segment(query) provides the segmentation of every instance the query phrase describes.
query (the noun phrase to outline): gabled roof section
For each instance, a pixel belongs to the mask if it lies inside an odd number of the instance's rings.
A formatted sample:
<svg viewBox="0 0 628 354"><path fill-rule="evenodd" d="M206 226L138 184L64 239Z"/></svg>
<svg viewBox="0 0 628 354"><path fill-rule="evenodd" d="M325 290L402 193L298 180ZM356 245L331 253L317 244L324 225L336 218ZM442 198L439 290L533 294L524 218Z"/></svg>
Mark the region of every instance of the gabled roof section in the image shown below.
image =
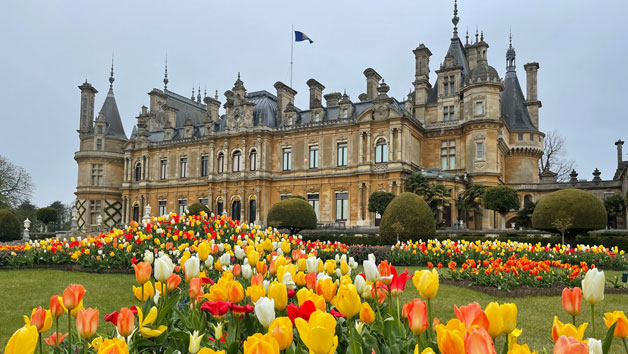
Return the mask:
<svg viewBox="0 0 628 354"><path fill-rule="evenodd" d="M107 123L107 127L105 136L128 140L126 135L122 124L121 119L112 88L110 88L107 94L106 98L100 111L104 118L106 123Z"/></svg>
<svg viewBox="0 0 628 354"><path fill-rule="evenodd" d="M463 80L470 71L465 49L459 37L456 36L451 39L451 42L446 56L451 56L454 60L454 64L462 67L462 74Z"/></svg>
<svg viewBox="0 0 628 354"><path fill-rule="evenodd" d="M206 109L205 105L178 94L169 90L163 90L166 97L166 105L167 105L176 109L176 127L183 127L188 119L192 122L193 125L198 125L202 124L202 117L205 115Z"/></svg>
<svg viewBox="0 0 628 354"><path fill-rule="evenodd" d="M530 131L537 132L538 130L533 124L529 115L529 113L525 105L525 99L515 71L509 71L506 76L503 83L504 88L501 94L501 110L502 116L507 126L510 131Z"/></svg>

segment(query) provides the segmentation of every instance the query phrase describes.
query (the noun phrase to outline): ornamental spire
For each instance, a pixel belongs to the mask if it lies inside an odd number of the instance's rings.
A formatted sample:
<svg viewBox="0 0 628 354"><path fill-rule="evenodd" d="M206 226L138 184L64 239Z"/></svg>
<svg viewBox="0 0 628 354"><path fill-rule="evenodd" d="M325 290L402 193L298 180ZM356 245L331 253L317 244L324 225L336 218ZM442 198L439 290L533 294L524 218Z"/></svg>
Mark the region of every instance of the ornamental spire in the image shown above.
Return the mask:
<svg viewBox="0 0 628 354"><path fill-rule="evenodd" d="M169 81L168 78L168 72L167 67L168 69L167 62L167 55L166 53L165 63L164 80L163 78L164 87L164 91L168 90L167 89L167 85Z"/></svg>
<svg viewBox="0 0 628 354"><path fill-rule="evenodd" d="M110 85L110 89L112 89L113 82L115 81L114 74L114 55L112 52L112 59L110 75L109 79Z"/></svg>
<svg viewBox="0 0 628 354"><path fill-rule="evenodd" d="M458 11L457 4L457 0L454 0L454 11L453 13L454 15L452 19L452 22L454 26L454 30L453 33L454 37L458 37L458 34L457 25L459 22Z"/></svg>

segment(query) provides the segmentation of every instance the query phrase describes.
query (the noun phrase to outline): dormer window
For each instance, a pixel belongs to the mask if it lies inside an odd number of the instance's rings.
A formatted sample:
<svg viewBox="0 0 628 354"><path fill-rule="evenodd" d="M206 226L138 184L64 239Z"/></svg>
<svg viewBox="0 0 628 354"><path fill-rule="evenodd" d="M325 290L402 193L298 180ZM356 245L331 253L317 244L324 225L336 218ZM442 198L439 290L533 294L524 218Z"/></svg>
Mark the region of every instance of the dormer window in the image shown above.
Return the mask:
<svg viewBox="0 0 628 354"><path fill-rule="evenodd" d="M320 121L320 112L316 112L314 115L314 122L316 122Z"/></svg>
<svg viewBox="0 0 628 354"><path fill-rule="evenodd" d="M475 115L477 116L484 115L484 107L483 102L479 101L475 103Z"/></svg>
<svg viewBox="0 0 628 354"><path fill-rule="evenodd" d="M443 109L443 121L453 121L455 118L454 106L445 106Z"/></svg>
<svg viewBox="0 0 628 354"><path fill-rule="evenodd" d="M519 133L518 136L518 140L521 141L523 140L523 134Z"/></svg>
<svg viewBox="0 0 628 354"><path fill-rule="evenodd" d="M101 125L97 126L97 134L103 134L103 127L104 126Z"/></svg>
<svg viewBox="0 0 628 354"><path fill-rule="evenodd" d="M344 108L342 111L342 118L346 118L344 119L348 118L348 112L347 108Z"/></svg>
<svg viewBox="0 0 628 354"><path fill-rule="evenodd" d="M102 151L103 147L103 144L102 139L97 139L96 144L96 150L98 151Z"/></svg>
<svg viewBox="0 0 628 354"><path fill-rule="evenodd" d="M446 97L453 96L455 91L455 80L453 75L451 76L445 76L444 79L443 83L444 89L444 96Z"/></svg>

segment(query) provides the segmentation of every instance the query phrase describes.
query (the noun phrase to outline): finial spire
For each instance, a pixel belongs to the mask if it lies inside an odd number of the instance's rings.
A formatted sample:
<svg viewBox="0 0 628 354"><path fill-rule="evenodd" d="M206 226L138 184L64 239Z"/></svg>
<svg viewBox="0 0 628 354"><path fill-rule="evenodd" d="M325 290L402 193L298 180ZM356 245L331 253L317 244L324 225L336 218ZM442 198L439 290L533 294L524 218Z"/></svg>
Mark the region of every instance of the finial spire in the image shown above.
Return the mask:
<svg viewBox="0 0 628 354"><path fill-rule="evenodd" d="M481 33L480 39L483 43L484 41L484 35L482 30Z"/></svg>
<svg viewBox="0 0 628 354"><path fill-rule="evenodd" d="M207 91L205 86L203 98L206 98L207 96Z"/></svg>
<svg viewBox="0 0 628 354"><path fill-rule="evenodd" d="M512 48L512 32L510 28L509 35L509 48Z"/></svg>
<svg viewBox="0 0 628 354"><path fill-rule="evenodd" d="M454 11L453 13L454 15L452 19L452 22L454 26L454 32L453 30L454 37L456 37L458 36L457 25L459 21L458 13L457 0L454 0Z"/></svg>
<svg viewBox="0 0 628 354"><path fill-rule="evenodd" d="M109 79L110 85L110 89L112 89L113 83L115 81L114 74L114 55L112 52L112 59L110 75Z"/></svg>
<svg viewBox="0 0 628 354"><path fill-rule="evenodd" d="M201 103L199 102L201 102L201 93L200 86L199 84L197 95L197 102Z"/></svg>
<svg viewBox="0 0 628 354"><path fill-rule="evenodd" d="M240 72L238 72L237 77L238 80L240 80Z"/></svg>
<svg viewBox="0 0 628 354"><path fill-rule="evenodd" d="M215 99L217 100L219 96L218 95L218 90L215 90Z"/></svg>
<svg viewBox="0 0 628 354"><path fill-rule="evenodd" d="M466 37L465 35L466 43L464 44L468 45L469 43L469 34L468 27L467 25L466 32Z"/></svg>
<svg viewBox="0 0 628 354"><path fill-rule="evenodd" d="M475 41L477 44L478 40L478 26L476 25Z"/></svg>
<svg viewBox="0 0 628 354"><path fill-rule="evenodd" d="M164 91L168 90L167 89L168 79L168 70L167 59L167 55L166 53L165 64L165 69L163 82L164 84Z"/></svg>
<svg viewBox="0 0 628 354"><path fill-rule="evenodd" d="M195 100L195 89L193 84L192 90L192 94L190 99L193 101Z"/></svg>

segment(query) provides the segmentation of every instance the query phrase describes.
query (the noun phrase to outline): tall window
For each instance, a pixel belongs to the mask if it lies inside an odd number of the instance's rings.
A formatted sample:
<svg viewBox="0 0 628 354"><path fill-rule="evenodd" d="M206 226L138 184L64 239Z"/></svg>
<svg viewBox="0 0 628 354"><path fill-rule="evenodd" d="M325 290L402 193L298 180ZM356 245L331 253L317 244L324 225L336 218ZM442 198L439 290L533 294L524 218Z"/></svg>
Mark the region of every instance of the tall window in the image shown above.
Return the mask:
<svg viewBox="0 0 628 354"><path fill-rule="evenodd" d="M529 134L529 139L530 141L534 141L534 134Z"/></svg>
<svg viewBox="0 0 628 354"><path fill-rule="evenodd" d="M315 194L308 194L307 197L308 203L313 207L318 221L319 215L319 205L320 207L319 198L319 194L317 193Z"/></svg>
<svg viewBox="0 0 628 354"><path fill-rule="evenodd" d="M142 177L141 175L142 173L142 167L140 162L137 162L135 166L135 181L141 181Z"/></svg>
<svg viewBox="0 0 628 354"><path fill-rule="evenodd" d="M98 125L97 128L97 134L103 134L103 127L102 125Z"/></svg>
<svg viewBox="0 0 628 354"><path fill-rule="evenodd" d="M315 114L314 112L314 122L316 122L320 121L320 112L316 112Z"/></svg>
<svg viewBox="0 0 628 354"><path fill-rule="evenodd" d="M103 164L92 164L91 167L91 175L92 179L91 181L93 186L101 186L103 181Z"/></svg>
<svg viewBox="0 0 628 354"><path fill-rule="evenodd" d="M314 145L309 147L309 168L311 169L315 169L319 168L319 161L318 163L319 157L319 149L318 145Z"/></svg>
<svg viewBox="0 0 628 354"><path fill-rule="evenodd" d="M283 151L283 170L286 171L290 171L291 169L291 148L284 148Z"/></svg>
<svg viewBox="0 0 628 354"><path fill-rule="evenodd" d="M90 203L90 222L93 226L97 224L97 218L99 214L100 216L101 210L101 201L99 200L91 200Z"/></svg>
<svg viewBox="0 0 628 354"><path fill-rule="evenodd" d="M523 134L519 133L518 136L518 140L521 141L523 140Z"/></svg>
<svg viewBox="0 0 628 354"><path fill-rule="evenodd" d="M441 169L445 170L452 169L456 169L455 162L455 140L445 140L441 142Z"/></svg>
<svg viewBox="0 0 628 354"><path fill-rule="evenodd" d="M346 108L345 107L342 111L342 118L348 118L348 109Z"/></svg>
<svg viewBox="0 0 628 354"><path fill-rule="evenodd" d="M254 223L256 220L256 201L255 199L251 199L249 202L249 219L248 217L249 222Z"/></svg>
<svg viewBox="0 0 628 354"><path fill-rule="evenodd" d="M238 199L237 199L233 201L232 206L231 213L231 217L235 220L241 220L241 201Z"/></svg>
<svg viewBox="0 0 628 354"><path fill-rule="evenodd" d="M223 200L219 198L217 201L217 206L216 210L217 214L215 214L219 216L223 213L224 209L224 204Z"/></svg>
<svg viewBox="0 0 628 354"><path fill-rule="evenodd" d="M447 106L443 108L443 121L451 121L455 119L454 108L454 106Z"/></svg>
<svg viewBox="0 0 628 354"><path fill-rule="evenodd" d="M484 113L484 109L483 102L479 101L475 103L475 115L483 115Z"/></svg>
<svg viewBox="0 0 628 354"><path fill-rule="evenodd" d="M384 163L388 162L388 156L389 150L386 141L383 139L379 139L376 144L375 151L375 163Z"/></svg>
<svg viewBox="0 0 628 354"><path fill-rule="evenodd" d="M448 97L449 96L453 96L455 92L455 81L454 76L445 76L444 79L443 83L444 89L444 96Z"/></svg>
<svg viewBox="0 0 628 354"><path fill-rule="evenodd" d="M224 155L221 151L218 155L217 164L217 171L220 175L221 174L224 172Z"/></svg>
<svg viewBox="0 0 628 354"><path fill-rule="evenodd" d="M180 214L184 214L187 208L187 200L183 199L179 199L181 200L178 200L178 213Z"/></svg>
<svg viewBox="0 0 628 354"><path fill-rule="evenodd" d="M340 166L347 166L347 143L338 143L337 148L337 165Z"/></svg>
<svg viewBox="0 0 628 354"><path fill-rule="evenodd" d="M98 151L102 151L103 147L103 144L102 139L97 139L96 146L96 150Z"/></svg>
<svg viewBox="0 0 628 354"><path fill-rule="evenodd" d="M167 214L167 201L165 200L159 200L158 203L158 216L162 216Z"/></svg>
<svg viewBox="0 0 628 354"><path fill-rule="evenodd" d="M476 145L476 159L484 159L484 143L482 142L477 142Z"/></svg>
<svg viewBox="0 0 628 354"><path fill-rule="evenodd" d="M167 178L167 159L161 159L160 162L160 178L163 180Z"/></svg>
<svg viewBox="0 0 628 354"><path fill-rule="evenodd" d="M347 191L342 193L336 193L336 220L341 221L346 221L348 218L348 212L349 214L348 205L348 195Z"/></svg>
<svg viewBox="0 0 628 354"><path fill-rule="evenodd" d="M257 153L255 149L250 151L250 170L252 171L256 171L257 169Z"/></svg>
<svg viewBox="0 0 628 354"><path fill-rule="evenodd" d="M180 172L181 170L180 177L182 178L186 178L187 176L187 161L188 161L187 157L182 157L180 160Z"/></svg>
<svg viewBox="0 0 628 354"><path fill-rule="evenodd" d="M201 155L201 177L204 177L208 176L208 157L207 155L203 155L202 157Z"/></svg>
<svg viewBox="0 0 628 354"><path fill-rule="evenodd" d="M240 170L241 155L242 155L240 151L236 151L233 153L232 162L232 171L235 172L239 172Z"/></svg>

